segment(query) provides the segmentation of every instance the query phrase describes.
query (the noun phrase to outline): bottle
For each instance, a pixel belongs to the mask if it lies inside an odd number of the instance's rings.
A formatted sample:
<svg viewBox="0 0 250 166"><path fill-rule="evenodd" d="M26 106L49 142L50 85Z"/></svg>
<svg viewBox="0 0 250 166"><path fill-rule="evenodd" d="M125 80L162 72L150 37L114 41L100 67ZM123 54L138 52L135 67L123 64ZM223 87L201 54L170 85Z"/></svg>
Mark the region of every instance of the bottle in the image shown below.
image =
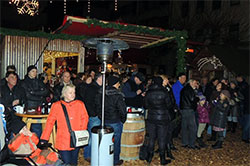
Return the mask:
<svg viewBox="0 0 250 166"><path fill-rule="evenodd" d="M42 112L41 107L42 106L38 106L36 111L38 112L36 113L40 115L42 113L41 110Z"/></svg>

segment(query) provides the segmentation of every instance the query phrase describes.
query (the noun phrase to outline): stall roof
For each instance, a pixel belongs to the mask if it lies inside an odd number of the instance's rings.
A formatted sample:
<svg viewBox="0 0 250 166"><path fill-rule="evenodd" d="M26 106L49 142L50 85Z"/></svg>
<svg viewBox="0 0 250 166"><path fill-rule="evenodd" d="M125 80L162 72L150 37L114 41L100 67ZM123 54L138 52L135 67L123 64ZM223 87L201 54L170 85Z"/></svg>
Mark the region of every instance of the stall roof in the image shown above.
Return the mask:
<svg viewBox="0 0 250 166"><path fill-rule="evenodd" d="M65 16L62 26L57 29L58 32L58 30L62 33L72 35L81 35L89 37L107 37L111 38L120 39L128 43L131 48L143 48L151 46L156 45L162 44L169 40L173 39L176 37L175 36L168 35L170 36L163 35L166 33L159 34L166 31L164 29L148 27L136 25L128 24L117 22L110 22L98 20L100 21L98 22L103 24L108 26L104 27L99 25L89 24L89 19L71 16ZM132 27L132 29L136 27L141 28L141 27L145 28L145 33L141 32L143 31L137 32L132 30L128 31L128 27ZM109 26L110 23L117 24L117 29L113 26ZM148 33L147 33L149 29L152 32L158 32L158 34Z"/></svg>

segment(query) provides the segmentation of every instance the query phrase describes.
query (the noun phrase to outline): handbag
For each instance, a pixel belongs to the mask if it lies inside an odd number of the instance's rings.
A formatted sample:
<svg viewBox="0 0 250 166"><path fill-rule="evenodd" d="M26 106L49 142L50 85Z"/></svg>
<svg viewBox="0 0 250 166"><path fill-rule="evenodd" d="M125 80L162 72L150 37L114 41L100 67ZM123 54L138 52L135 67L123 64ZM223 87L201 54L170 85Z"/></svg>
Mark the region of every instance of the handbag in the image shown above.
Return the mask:
<svg viewBox="0 0 250 166"><path fill-rule="evenodd" d="M71 126L68 115L66 108L66 106L65 105L61 103L65 116L68 128L70 135L70 147L73 148L79 147L82 146L87 145L89 140L89 132L86 130L73 131L71 127Z"/></svg>

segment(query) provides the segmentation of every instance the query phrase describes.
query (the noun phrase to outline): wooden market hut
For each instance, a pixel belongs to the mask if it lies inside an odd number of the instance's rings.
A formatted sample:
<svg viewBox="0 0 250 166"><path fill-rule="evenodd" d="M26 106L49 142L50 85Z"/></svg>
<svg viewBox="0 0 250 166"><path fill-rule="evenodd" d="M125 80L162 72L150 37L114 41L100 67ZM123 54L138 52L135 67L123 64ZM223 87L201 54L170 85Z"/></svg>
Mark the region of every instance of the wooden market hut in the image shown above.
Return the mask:
<svg viewBox="0 0 250 166"><path fill-rule="evenodd" d="M0 28L1 42L1 51L0 55L1 61L0 63L1 67L1 77L3 77L7 66L12 64L16 65L18 73L22 79L26 73L26 70L28 66L37 62L38 72L42 72L43 68L43 61L49 60L52 61L52 71L55 72L55 60L57 54L54 52L60 52L65 56L72 52L72 56L78 55L78 63L77 72L81 72L84 71L84 64L85 48L83 48L81 42L87 38L98 37L103 37L114 38L123 40L129 44L130 48L134 48L138 49L158 46L173 41L177 44L177 64L176 69L177 73L185 71L185 61L184 57L186 48L186 43L187 33L184 31L170 31L162 29L116 22L110 22L93 19L89 19L70 16L65 16L62 26L57 29L54 33L50 34L42 32L30 32ZM39 56L41 58L38 62Z"/></svg>

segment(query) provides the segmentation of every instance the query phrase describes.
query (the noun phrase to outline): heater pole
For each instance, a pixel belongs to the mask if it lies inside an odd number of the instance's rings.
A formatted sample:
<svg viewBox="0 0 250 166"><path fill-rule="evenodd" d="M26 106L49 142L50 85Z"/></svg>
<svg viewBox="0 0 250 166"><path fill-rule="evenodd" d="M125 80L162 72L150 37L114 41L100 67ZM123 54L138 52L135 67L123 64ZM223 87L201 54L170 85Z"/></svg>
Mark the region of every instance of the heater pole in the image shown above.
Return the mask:
<svg viewBox="0 0 250 166"><path fill-rule="evenodd" d="M105 73L106 75L106 70L107 62L105 61L103 61L102 72L101 71L102 75L102 119L101 126L103 130L104 128L104 115L105 101L105 94L106 80Z"/></svg>

